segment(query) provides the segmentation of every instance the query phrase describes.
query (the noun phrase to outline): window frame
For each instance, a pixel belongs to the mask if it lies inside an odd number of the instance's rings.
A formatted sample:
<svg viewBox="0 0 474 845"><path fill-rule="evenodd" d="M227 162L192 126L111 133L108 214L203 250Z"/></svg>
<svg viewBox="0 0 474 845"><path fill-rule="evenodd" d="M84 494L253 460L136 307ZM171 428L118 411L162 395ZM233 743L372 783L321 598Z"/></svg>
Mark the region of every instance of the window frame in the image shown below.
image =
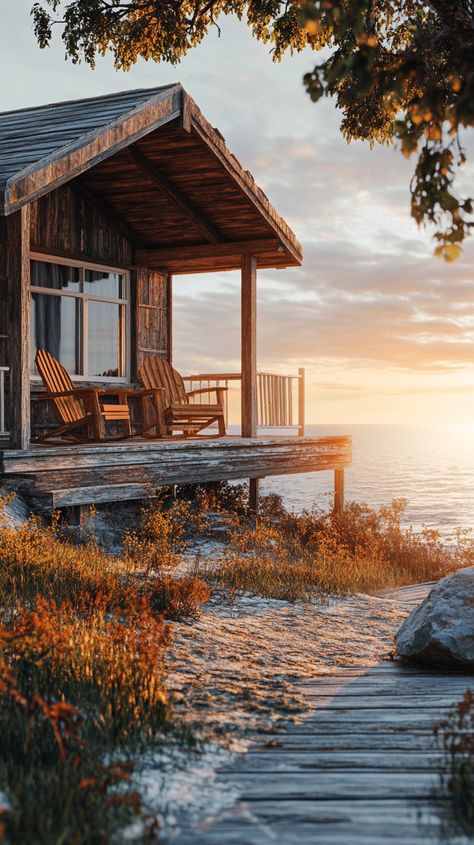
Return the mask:
<svg viewBox="0 0 474 845"><path fill-rule="evenodd" d="M35 293L50 296L68 297L80 301L81 323L80 348L79 353L83 375L71 375L73 382L105 383L129 385L131 380L131 310L130 287L130 272L123 268L115 267L110 265L72 259L65 256L57 256L30 251L30 261L36 261L45 262L57 265L76 267L80 270L80 291L57 290L34 285L30 282L30 296ZM119 323L119 351L123 376L90 376L88 370L89 365L88 348L89 343L88 332L88 300L118 305L122 311L124 317ZM99 271L120 274L122 279L124 297L120 298L90 294L84 291L86 270ZM40 383L42 378L36 373L31 373L31 382Z"/></svg>

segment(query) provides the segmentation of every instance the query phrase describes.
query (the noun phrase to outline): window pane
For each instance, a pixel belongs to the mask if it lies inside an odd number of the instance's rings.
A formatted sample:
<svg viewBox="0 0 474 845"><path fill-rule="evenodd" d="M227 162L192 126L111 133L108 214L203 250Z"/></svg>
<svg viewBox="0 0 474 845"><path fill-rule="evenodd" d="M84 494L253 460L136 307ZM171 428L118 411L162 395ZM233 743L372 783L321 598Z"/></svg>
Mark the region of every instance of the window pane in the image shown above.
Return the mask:
<svg viewBox="0 0 474 845"><path fill-rule="evenodd" d="M91 378L99 376L112 377L122 376L121 354L122 338L121 318L122 306L111 303L88 300L88 344L89 374Z"/></svg>
<svg viewBox="0 0 474 845"><path fill-rule="evenodd" d="M42 287L58 290L80 291L80 268L46 262L32 260L31 265L31 286Z"/></svg>
<svg viewBox="0 0 474 845"><path fill-rule="evenodd" d="M119 299L123 298L123 277L119 274L105 271L85 270L85 293L98 296Z"/></svg>
<svg viewBox="0 0 474 845"><path fill-rule="evenodd" d="M34 359L37 349L42 348L51 353L68 371L72 375L80 375L80 302L75 298L32 293L31 320L31 372L35 370Z"/></svg>

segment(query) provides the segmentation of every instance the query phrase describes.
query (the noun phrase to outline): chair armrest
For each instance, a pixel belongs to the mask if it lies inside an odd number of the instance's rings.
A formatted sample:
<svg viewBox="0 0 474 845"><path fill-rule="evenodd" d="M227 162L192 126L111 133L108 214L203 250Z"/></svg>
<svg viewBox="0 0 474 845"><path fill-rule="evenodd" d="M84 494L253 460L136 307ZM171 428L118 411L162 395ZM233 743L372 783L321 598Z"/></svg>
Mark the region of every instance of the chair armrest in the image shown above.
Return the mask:
<svg viewBox="0 0 474 845"><path fill-rule="evenodd" d="M157 393L164 392L166 388L158 387L156 388L144 388L134 389L131 393L132 397L133 396L156 395Z"/></svg>
<svg viewBox="0 0 474 845"><path fill-rule="evenodd" d="M129 386L106 387L103 388L99 386L92 388L95 389L99 395L110 395L112 396L122 394L133 394L136 392L134 388Z"/></svg>
<svg viewBox="0 0 474 845"><path fill-rule="evenodd" d="M35 398L46 399L50 399L72 397L80 398L93 395L97 395L100 391L95 388L89 387L79 387L71 390L49 393L49 392L34 394Z"/></svg>
<svg viewBox="0 0 474 845"><path fill-rule="evenodd" d="M185 394L189 397L196 395L208 393L211 392L226 391L229 389L226 387L214 386L210 387L195 389L190 391Z"/></svg>

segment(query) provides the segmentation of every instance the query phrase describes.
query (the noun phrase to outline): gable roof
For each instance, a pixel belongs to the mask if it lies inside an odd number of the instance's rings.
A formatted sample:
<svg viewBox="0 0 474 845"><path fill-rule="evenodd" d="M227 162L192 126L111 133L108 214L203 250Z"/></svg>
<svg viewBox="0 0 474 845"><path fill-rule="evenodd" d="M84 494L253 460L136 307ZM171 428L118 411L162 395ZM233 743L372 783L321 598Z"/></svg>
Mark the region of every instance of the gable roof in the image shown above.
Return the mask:
<svg viewBox="0 0 474 845"><path fill-rule="evenodd" d="M250 174L229 151L221 134L208 123L192 99L179 83L150 89L142 89L104 96L65 102L7 112L0 114L0 214L7 215L24 205L83 175L88 178L113 156L119 157L120 153L168 124L192 134L203 143L247 203L251 204L268 229L267 237L276 237L283 246L289 264L301 264L301 248L293 232L271 205Z"/></svg>

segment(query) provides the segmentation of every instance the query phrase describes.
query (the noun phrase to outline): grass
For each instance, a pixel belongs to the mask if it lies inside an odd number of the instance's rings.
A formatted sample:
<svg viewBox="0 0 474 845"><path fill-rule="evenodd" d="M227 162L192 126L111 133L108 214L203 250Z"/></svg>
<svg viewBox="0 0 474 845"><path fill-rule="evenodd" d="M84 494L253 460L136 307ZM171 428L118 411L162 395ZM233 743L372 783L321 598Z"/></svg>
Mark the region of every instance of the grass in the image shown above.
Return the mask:
<svg viewBox="0 0 474 845"><path fill-rule="evenodd" d="M131 819L141 818L143 829L142 842L150 841L140 799L133 787L133 761L142 750L158 746L167 735L178 730L166 685L166 655L172 632L166 619L195 618L210 589L195 577L173 578L170 571L179 563L185 523L185 505L166 513L144 510L139 531L128 536L124 553L119 558L107 554L92 540L76 545L63 538L55 521L49 528L34 521L18 530L0 528L0 791L5 806L0 813L0 838L9 845L95 845L122 841L120 832Z"/></svg>
<svg viewBox="0 0 474 845"><path fill-rule="evenodd" d="M437 533L429 530L419 535L402 529L403 501L375 511L364 505L349 505L341 515L326 515L314 509L298 516L287 512L277 496L263 497L257 527L247 517L245 488L221 485L199 491L192 504L184 498L144 508L138 528L126 535L122 555L107 554L92 538L79 543L68 540L55 519L49 527L34 521L18 530L0 528L0 805L0 838L5 845L109 845L123 841L121 830L134 819L141 819L143 834L133 842L152 842L154 823L149 824L134 786L134 762L144 749L153 749L181 730L167 690L167 654L172 634L169 620L195 620L214 586L231 596L243 592L290 600L311 600L437 578L458 567L474 562L472 545L460 535L456 547L448 550ZM192 574L177 576L176 570L190 536L207 531L213 524L205 514L220 508L229 528L227 544L219 559L211 564L199 563Z"/></svg>
<svg viewBox="0 0 474 845"><path fill-rule="evenodd" d="M364 504L350 503L341 514L326 514L316 509L297 515L286 512L277 496L272 496L269 501L264 501L258 524L253 528L239 513L230 517L231 537L229 545L216 563L199 565L194 573L215 588L222 588L231 597L242 592L291 601L321 599L328 596L375 592L385 588L437 579L457 569L474 563L474 546L460 533L453 548L447 548L438 532L428 529L419 534L401 527L406 501L396 500L389 506L375 510Z"/></svg>
<svg viewBox="0 0 474 845"><path fill-rule="evenodd" d="M462 700L453 705L446 719L434 725L433 730L443 753L443 758L440 773L440 781L441 793L451 810L454 821L459 830L470 838L474 837L474 694L468 689Z"/></svg>

